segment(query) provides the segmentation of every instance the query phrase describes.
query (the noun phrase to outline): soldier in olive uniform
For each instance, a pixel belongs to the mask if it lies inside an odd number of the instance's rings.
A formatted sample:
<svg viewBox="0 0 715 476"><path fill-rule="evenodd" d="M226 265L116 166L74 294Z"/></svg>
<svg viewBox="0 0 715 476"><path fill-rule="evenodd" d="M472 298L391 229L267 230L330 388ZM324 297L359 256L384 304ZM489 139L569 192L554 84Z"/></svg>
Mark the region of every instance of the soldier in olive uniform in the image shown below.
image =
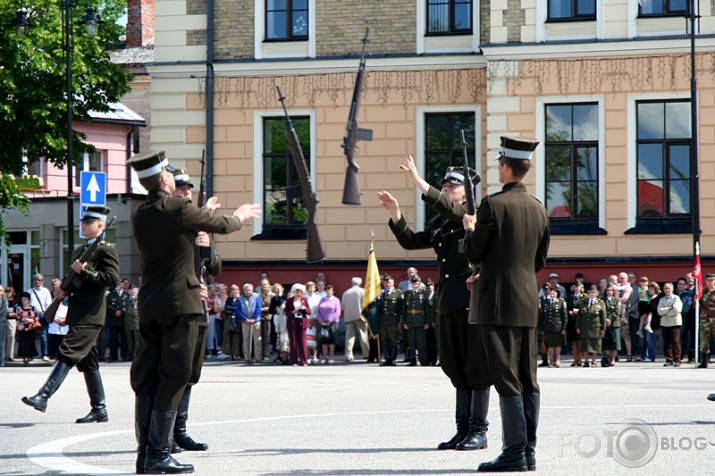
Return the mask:
<svg viewBox="0 0 715 476"><path fill-rule="evenodd" d="M495 460L480 464L478 470L487 472L536 470L535 451L540 402L540 393L536 372L538 309L538 289L536 273L544 267L550 242L549 222L544 206L528 193L523 181L531 166L531 158L538 142L502 136L499 156L499 181L504 184L502 190L482 200L476 217L466 214L463 220L465 229L464 252L470 262L479 265L480 275L477 284L472 286L469 322L478 324L481 329L487 372L500 396L503 441L502 452Z"/></svg>
<svg viewBox="0 0 715 476"><path fill-rule="evenodd" d="M428 315L430 310L429 302L429 298L425 291L420 289L421 281L417 275L410 279L412 288L403 294L404 302L404 315L403 328L408 331L408 344L412 351L409 366L416 366L416 354L419 354L420 365L425 366L429 365L425 331L429 326L429 319Z"/></svg>
<svg viewBox="0 0 715 476"><path fill-rule="evenodd" d="M711 350L709 344L710 338L715 336L715 273L706 273L706 288L699 301L700 323L699 331L700 353L700 362L697 368L707 368Z"/></svg>
<svg viewBox="0 0 715 476"><path fill-rule="evenodd" d="M566 302L560 298L560 290L556 287L550 287L548 294L542 302L542 306L540 329L543 333L548 356L548 366L560 368L560 356L561 346L565 344L565 338L568 315Z"/></svg>
<svg viewBox="0 0 715 476"><path fill-rule="evenodd" d="M181 465L171 456L172 436L179 404L193 375L199 323L206 320L202 299L208 299L207 287L200 282L195 265L195 242L198 231L226 234L239 229L244 221L261 216L258 204L245 204L231 214L221 217L211 216L184 198L172 196L176 186L173 171L162 150L136 156L128 161L148 194L146 201L138 207L133 216L133 231L140 254L142 266L142 286L140 290L138 307L143 348L132 364L130 375L132 387L135 392L135 431L138 445L137 472L151 474L193 472L193 465Z"/></svg>
<svg viewBox="0 0 715 476"><path fill-rule="evenodd" d="M404 305L402 292L394 286L394 279L388 275L385 279L385 287L378 301L378 315L380 330L379 337L382 343L383 352L385 356L384 363L380 363L381 366L396 366L395 360L397 356L397 338L398 326L403 319L404 313Z"/></svg>
<svg viewBox="0 0 715 476"><path fill-rule="evenodd" d="M583 305L583 301L588 299L583 288L583 284L577 282L572 285L572 295L567 299L568 311L567 336L567 340L571 345L573 360L571 366L580 367L582 364L580 346L580 338L576 330L576 325L578 318L578 314Z"/></svg>
<svg viewBox="0 0 715 476"><path fill-rule="evenodd" d="M407 250L413 250L433 248L436 254L439 277L436 290L439 326L439 342L440 366L454 387L456 396L455 415L457 430L452 438L438 445L438 450L474 450L487 448L488 413L490 381L484 366L485 358L482 347L474 344L481 339L478 326L468 326L470 293L467 286L472 280L473 271L463 252L462 245L465 233L461 222L466 211L465 178L462 167L448 167L439 191L420 176L412 156L400 168L410 174L424 202L437 212L424 231L416 232L410 229L396 198L386 191L378 192L378 200L390 217L388 224L400 245ZM472 180L467 182L470 187L479 182L479 175L472 172Z"/></svg>
<svg viewBox="0 0 715 476"><path fill-rule="evenodd" d="M102 241L91 256L83 263L78 260L88 246L103 234L110 208L100 207L87 207L81 220L81 228L86 240L85 244L75 249L71 259L71 267L75 277L68 290L68 308L66 320L69 330L60 346L56 364L46 382L35 396L21 398L24 403L42 412L46 411L47 401L58 389L72 367L76 365L78 370L83 373L91 405L91 412L86 416L75 421L78 423L101 422L108 422L104 390L99 369L99 360L97 341L105 322L106 310L105 293L108 287L115 286L119 279L119 265L118 254L112 245Z"/></svg>
<svg viewBox="0 0 715 476"><path fill-rule="evenodd" d="M603 367L615 366L617 353L620 349L620 335L622 303L618 296L618 292L613 285L609 285L606 289L604 302L606 306L606 331L602 340L602 347L604 355L601 361Z"/></svg>
<svg viewBox="0 0 715 476"><path fill-rule="evenodd" d="M107 295L106 299L107 303L107 312L106 325L109 329L110 337L110 356L109 360L115 362L119 360L119 354L121 348L121 357L126 360L127 352L125 324L126 320L126 301L128 297L128 293L124 290L124 284L121 280Z"/></svg>
<svg viewBox="0 0 715 476"><path fill-rule="evenodd" d="M580 337L580 346L584 367L589 367L588 353L592 356L591 363L592 367L596 365L596 357L601 351L602 338L605 333L607 315L606 304L598 298L599 291L597 285L591 285L587 293L588 299L583 301L582 307L579 312L576 330Z"/></svg>

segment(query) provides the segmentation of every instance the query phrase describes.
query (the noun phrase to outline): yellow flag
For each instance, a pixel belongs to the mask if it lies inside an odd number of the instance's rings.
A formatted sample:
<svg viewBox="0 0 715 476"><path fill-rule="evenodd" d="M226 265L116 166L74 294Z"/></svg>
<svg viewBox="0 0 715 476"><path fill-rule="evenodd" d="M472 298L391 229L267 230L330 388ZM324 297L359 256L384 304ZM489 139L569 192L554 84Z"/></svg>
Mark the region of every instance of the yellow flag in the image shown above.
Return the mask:
<svg viewBox="0 0 715 476"><path fill-rule="evenodd" d="M374 337L379 333L378 316L377 317L378 305L377 301L381 294L382 288L378 266L374 249L374 241L371 241L370 251L369 251L362 306L363 315L366 319L369 325L370 334Z"/></svg>

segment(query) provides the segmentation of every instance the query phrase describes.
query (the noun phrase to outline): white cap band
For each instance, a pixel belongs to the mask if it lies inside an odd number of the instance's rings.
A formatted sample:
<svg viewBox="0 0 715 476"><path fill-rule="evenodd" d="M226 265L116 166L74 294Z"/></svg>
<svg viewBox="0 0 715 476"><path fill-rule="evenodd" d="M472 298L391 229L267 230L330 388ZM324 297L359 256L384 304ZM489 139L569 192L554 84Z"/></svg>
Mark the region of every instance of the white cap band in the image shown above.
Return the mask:
<svg viewBox="0 0 715 476"><path fill-rule="evenodd" d="M448 181L451 179L455 179L462 183L463 185L464 181L464 176L462 173L458 172L455 170L451 170L447 172L445 176L442 180L442 182Z"/></svg>
<svg viewBox="0 0 715 476"><path fill-rule="evenodd" d="M534 151L529 151L510 149L511 148L500 147L500 155L515 159L527 160L531 160Z"/></svg>
<svg viewBox="0 0 715 476"><path fill-rule="evenodd" d="M107 215L92 211L85 211L84 216L83 214L82 220L86 218L94 218L98 219L102 221L106 221L107 219Z"/></svg>
<svg viewBox="0 0 715 476"><path fill-rule="evenodd" d="M168 165L168 160L164 159L159 163L153 166L143 170L136 171L137 177L141 179L155 175L161 172L162 169Z"/></svg>

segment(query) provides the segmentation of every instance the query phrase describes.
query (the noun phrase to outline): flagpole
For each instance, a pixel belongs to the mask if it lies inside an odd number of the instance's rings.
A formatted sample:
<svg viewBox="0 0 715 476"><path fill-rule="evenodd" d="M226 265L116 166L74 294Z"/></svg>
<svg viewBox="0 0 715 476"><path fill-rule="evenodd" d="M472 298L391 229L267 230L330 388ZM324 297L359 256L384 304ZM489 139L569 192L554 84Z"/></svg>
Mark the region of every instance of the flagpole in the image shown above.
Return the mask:
<svg viewBox="0 0 715 476"><path fill-rule="evenodd" d="M699 243L700 231L699 198L698 153L698 130L697 107L697 85L696 68L695 31L696 21L699 17L696 12L696 0L689 0L689 9L688 16L690 24L691 75L690 86L691 112L691 147L690 151L691 195L692 228L694 257L698 266L700 263L700 251ZM696 353L695 364L698 365L699 355L699 306L697 294L702 282L702 268L700 267L699 276L696 281L695 349Z"/></svg>
<svg viewBox="0 0 715 476"><path fill-rule="evenodd" d="M693 274L695 279L695 287L693 299L695 300L694 307L695 318L694 339L695 367L697 368L699 364L700 353L699 340L700 317L699 306L699 301L702 293L701 289L702 275L702 269L700 261L700 251L699 244L695 243L695 269Z"/></svg>

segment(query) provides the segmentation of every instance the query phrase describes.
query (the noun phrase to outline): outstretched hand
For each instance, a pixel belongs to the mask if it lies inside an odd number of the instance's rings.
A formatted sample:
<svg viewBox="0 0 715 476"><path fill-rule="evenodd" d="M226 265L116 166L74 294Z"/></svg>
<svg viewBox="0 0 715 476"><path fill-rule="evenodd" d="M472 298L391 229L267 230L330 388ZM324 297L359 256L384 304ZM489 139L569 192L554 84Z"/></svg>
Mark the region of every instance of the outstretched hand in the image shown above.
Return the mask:
<svg viewBox="0 0 715 476"><path fill-rule="evenodd" d="M243 223L250 219L255 219L260 217L261 213L261 206L258 204L252 203L254 204L245 204L240 207L233 212L233 215L237 217Z"/></svg>
<svg viewBox="0 0 715 476"><path fill-rule="evenodd" d="M221 207L221 205L218 201L218 197L214 196L212 196L212 197L208 199L206 203L204 208L209 214L213 214L215 210L216 210Z"/></svg>
<svg viewBox="0 0 715 476"><path fill-rule="evenodd" d="M412 155L408 155L407 159L401 166L400 164L400 169L411 175L415 184L420 190L424 194L426 194L429 188L429 184L420 176L417 166L414 159Z"/></svg>
<svg viewBox="0 0 715 476"><path fill-rule="evenodd" d="M381 206L389 213L393 223L397 223L401 217L401 213L400 211L399 204L396 198L386 191L382 191L377 193L378 203Z"/></svg>

